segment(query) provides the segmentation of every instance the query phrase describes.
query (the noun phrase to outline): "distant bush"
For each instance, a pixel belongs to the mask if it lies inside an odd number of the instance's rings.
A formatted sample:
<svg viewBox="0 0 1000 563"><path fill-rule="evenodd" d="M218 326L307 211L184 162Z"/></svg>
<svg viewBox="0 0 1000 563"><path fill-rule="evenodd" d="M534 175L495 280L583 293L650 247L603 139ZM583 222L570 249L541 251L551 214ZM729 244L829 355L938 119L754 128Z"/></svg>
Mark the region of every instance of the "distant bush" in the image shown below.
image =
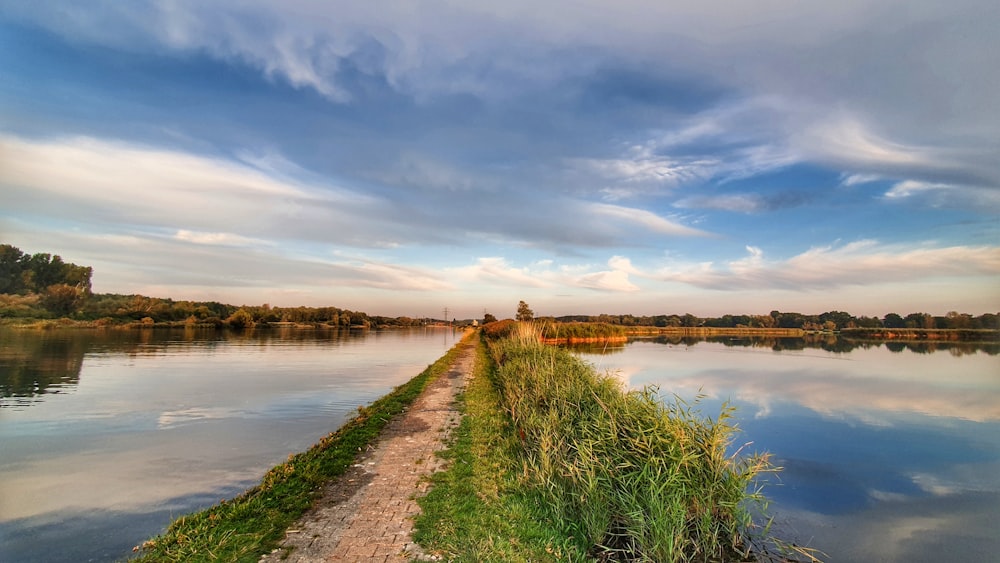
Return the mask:
<svg viewBox="0 0 1000 563"><path fill-rule="evenodd" d="M509 337L517 324L513 319L506 319L485 324L482 328L482 335L488 339L496 339Z"/></svg>

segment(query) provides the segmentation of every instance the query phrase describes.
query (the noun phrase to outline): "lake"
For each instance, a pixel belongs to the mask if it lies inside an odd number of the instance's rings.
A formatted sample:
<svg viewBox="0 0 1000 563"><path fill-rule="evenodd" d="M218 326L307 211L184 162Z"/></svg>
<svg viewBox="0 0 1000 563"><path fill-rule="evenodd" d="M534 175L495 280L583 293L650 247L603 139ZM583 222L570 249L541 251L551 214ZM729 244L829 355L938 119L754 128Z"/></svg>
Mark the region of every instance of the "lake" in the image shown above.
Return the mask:
<svg viewBox="0 0 1000 563"><path fill-rule="evenodd" d="M338 428L361 405L368 404L421 372L453 346L460 334L447 329L417 329L382 331L335 331L284 328L237 333L209 330L59 330L47 331L0 329L0 561L35 562L113 561L130 556L132 547L161 532L173 518L232 497L258 481L268 469Z"/></svg>
<svg viewBox="0 0 1000 563"><path fill-rule="evenodd" d="M676 395L689 401L702 394L701 413L714 418L726 399L738 407L736 418L742 430L732 449L751 441L750 450L771 452L775 464L784 468L765 488L777 537L821 550L827 562L891 562L1000 561L1000 358L997 344L855 343L830 337L817 340L728 338L710 341L675 339L639 340L620 347L579 353L600 370L614 371L630 387L657 386L666 401Z"/></svg>
<svg viewBox="0 0 1000 563"><path fill-rule="evenodd" d="M456 332L439 329L349 332L281 329L243 333L172 330L7 330L0 330L0 561L41 562L113 561L130 555L132 546L161 531L172 518L232 497L257 482L266 470L340 426L360 405L369 403L417 374L455 344ZM860 344L829 338L810 341L800 339L642 340L583 356L602 370L614 370L631 388L657 384L665 398L703 396L701 412L714 417L725 399L735 403L741 432L734 448L752 440L751 449L770 452L784 469L766 489L778 537L822 550L830 562L1000 561L1000 358L997 345L945 344Z"/></svg>

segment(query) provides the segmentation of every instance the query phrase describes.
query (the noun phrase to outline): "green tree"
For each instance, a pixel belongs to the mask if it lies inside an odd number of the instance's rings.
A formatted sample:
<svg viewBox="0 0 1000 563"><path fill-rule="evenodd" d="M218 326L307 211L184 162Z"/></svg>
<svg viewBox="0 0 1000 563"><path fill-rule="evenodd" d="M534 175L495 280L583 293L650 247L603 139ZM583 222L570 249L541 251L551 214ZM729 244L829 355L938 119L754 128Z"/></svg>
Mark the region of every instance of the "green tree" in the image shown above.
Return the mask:
<svg viewBox="0 0 1000 563"><path fill-rule="evenodd" d="M484 313L483 324L486 324L497 321L497 319L493 314L489 313Z"/></svg>
<svg viewBox="0 0 1000 563"><path fill-rule="evenodd" d="M18 248L8 244L0 245L0 294L11 294L18 293L22 288L22 274L24 265L23 263L25 256L23 252Z"/></svg>
<svg viewBox="0 0 1000 563"><path fill-rule="evenodd" d="M905 328L905 321L899 314L895 313L887 313L883 319L883 326L886 328Z"/></svg>
<svg viewBox="0 0 1000 563"><path fill-rule="evenodd" d="M527 303L525 301L521 300L518 305L516 316L516 320L521 321L532 321L534 318L534 313Z"/></svg>
<svg viewBox="0 0 1000 563"><path fill-rule="evenodd" d="M906 328L913 328L920 329L935 328L934 317L926 313L919 312L917 313L911 313L904 318L904 323Z"/></svg>

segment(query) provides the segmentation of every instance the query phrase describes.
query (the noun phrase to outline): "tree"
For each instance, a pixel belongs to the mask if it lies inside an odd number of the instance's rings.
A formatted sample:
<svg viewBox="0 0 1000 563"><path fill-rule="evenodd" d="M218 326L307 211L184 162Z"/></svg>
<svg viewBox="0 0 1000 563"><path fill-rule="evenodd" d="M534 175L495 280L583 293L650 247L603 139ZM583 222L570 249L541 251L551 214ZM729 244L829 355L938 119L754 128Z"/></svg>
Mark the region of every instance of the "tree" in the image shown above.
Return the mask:
<svg viewBox="0 0 1000 563"><path fill-rule="evenodd" d="M935 327L933 316L926 313L911 313L904 318L904 323L906 328L926 329Z"/></svg>
<svg viewBox="0 0 1000 563"><path fill-rule="evenodd" d="M532 321L534 317L534 313L525 301L521 300L518 305L516 317L515 316L516 320L521 321Z"/></svg>
<svg viewBox="0 0 1000 563"><path fill-rule="evenodd" d="M241 329L254 326L254 321L252 315L244 308L240 308L227 319L229 326L237 329Z"/></svg>
<svg viewBox="0 0 1000 563"><path fill-rule="evenodd" d="M84 292L81 288L76 287L65 284L54 284L47 287L42 297L42 303L44 307L57 316L67 316L76 311L82 304L86 296Z"/></svg>
<svg viewBox="0 0 1000 563"><path fill-rule="evenodd" d="M486 324L497 321L497 319L493 314L489 313L484 313L483 324Z"/></svg>
<svg viewBox="0 0 1000 563"><path fill-rule="evenodd" d="M889 313L884 316L883 322L883 326L886 328L905 328L905 321L899 314L895 313Z"/></svg>
<svg viewBox="0 0 1000 563"><path fill-rule="evenodd" d="M0 294L11 294L16 293L21 289L24 253L18 248L8 244L0 245Z"/></svg>

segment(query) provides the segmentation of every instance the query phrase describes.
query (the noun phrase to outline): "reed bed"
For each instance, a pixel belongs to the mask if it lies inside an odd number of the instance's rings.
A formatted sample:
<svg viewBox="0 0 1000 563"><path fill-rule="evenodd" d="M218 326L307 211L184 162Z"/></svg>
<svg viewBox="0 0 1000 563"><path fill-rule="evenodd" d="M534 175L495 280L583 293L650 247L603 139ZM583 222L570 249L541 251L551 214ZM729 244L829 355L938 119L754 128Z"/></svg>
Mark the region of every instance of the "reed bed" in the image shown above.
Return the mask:
<svg viewBox="0 0 1000 563"><path fill-rule="evenodd" d="M539 493L548 505L557 526L584 543L589 558L610 561L754 561L754 539L767 534L766 527L756 529L752 514L763 510L763 498L755 479L762 473L775 470L765 455L729 455L736 431L728 405L715 419L702 417L691 405L679 399L664 403L655 389L626 392L614 377L597 373L593 367L566 351L539 343L538 329L528 323L516 323L488 338L490 355L497 365L492 375L500 406L510 418L510 430L520 444L519 459L513 460L523 486Z"/></svg>
<svg viewBox="0 0 1000 563"><path fill-rule="evenodd" d="M557 339L618 339L627 340L627 333L625 327L606 323L574 322L572 323L544 323L541 328L541 336L542 340Z"/></svg>

